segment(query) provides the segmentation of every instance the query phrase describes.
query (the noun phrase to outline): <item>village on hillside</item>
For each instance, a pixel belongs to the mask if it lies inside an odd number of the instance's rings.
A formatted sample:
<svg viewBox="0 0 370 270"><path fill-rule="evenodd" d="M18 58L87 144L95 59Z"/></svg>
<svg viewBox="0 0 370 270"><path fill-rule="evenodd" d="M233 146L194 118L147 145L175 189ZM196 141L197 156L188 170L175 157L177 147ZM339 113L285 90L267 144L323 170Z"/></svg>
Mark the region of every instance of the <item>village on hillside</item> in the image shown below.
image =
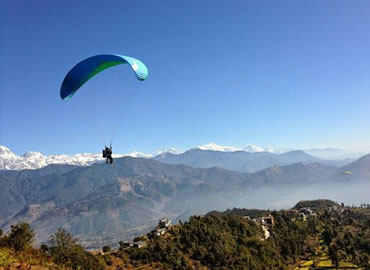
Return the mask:
<svg viewBox="0 0 370 270"><path fill-rule="evenodd" d="M120 244L120 250L126 249L129 248L141 248L145 246L146 246L148 240L151 239L159 237L163 235L172 228L171 220L170 220L166 218L161 218L159 221L157 226L150 232L140 237L136 237L133 241L125 242L122 241L118 244Z"/></svg>
<svg viewBox="0 0 370 270"><path fill-rule="evenodd" d="M162 236L172 228L172 221L166 218L162 218L158 220L158 224L153 230L148 233L144 235L139 237L135 237L133 241L120 242L120 250L131 248L141 248L147 245L147 241L151 239L157 238ZM318 210L314 207L301 207L299 210L295 209L282 210L291 216L291 221L306 221L310 217L316 217L318 214ZM269 214L264 216L251 218L250 216L244 216L245 219L251 220L260 225L264 233L264 238L260 240L265 240L269 238L271 234L271 230L275 225L275 220L273 215ZM328 207L328 212L339 212L341 213L350 208L350 207L342 205L335 205ZM363 206L366 207L366 205Z"/></svg>

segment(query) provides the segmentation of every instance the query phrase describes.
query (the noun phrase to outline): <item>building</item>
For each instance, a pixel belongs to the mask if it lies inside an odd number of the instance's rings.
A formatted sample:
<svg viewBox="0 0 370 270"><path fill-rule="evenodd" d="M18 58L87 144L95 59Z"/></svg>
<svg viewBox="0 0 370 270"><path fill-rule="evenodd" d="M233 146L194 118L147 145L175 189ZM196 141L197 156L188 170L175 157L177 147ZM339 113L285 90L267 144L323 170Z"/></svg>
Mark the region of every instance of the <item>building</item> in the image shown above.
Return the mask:
<svg viewBox="0 0 370 270"><path fill-rule="evenodd" d="M159 220L158 226L153 229L148 236L153 238L161 236L172 227L171 221L165 218L163 218Z"/></svg>
<svg viewBox="0 0 370 270"><path fill-rule="evenodd" d="M331 207L329 207L329 211L334 211L339 212L341 209L341 207L335 205Z"/></svg>
<svg viewBox="0 0 370 270"><path fill-rule="evenodd" d="M162 235L166 232L166 228L157 228L159 227L155 228L152 232L152 236L154 237L158 237Z"/></svg>
<svg viewBox="0 0 370 270"><path fill-rule="evenodd" d="M270 215L266 217L263 217L264 221L264 224L268 226L269 227L273 227L275 225L275 221L273 216L271 215Z"/></svg>
<svg viewBox="0 0 370 270"><path fill-rule="evenodd" d="M317 213L312 209L308 207L306 208L301 208L299 213L301 216L301 214L305 215L306 219L307 218L311 216L317 216Z"/></svg>
<svg viewBox="0 0 370 270"><path fill-rule="evenodd" d="M168 228L172 226L171 223L171 221L165 218L163 218L159 220L159 224L158 227L161 228Z"/></svg>
<svg viewBox="0 0 370 270"><path fill-rule="evenodd" d="M297 220L304 221L306 221L306 214L305 214L301 212L298 214Z"/></svg>
<svg viewBox="0 0 370 270"><path fill-rule="evenodd" d="M274 218L271 214L269 215L264 217L254 218L253 221L254 221L260 224L260 225L264 225L269 227L273 227L275 224Z"/></svg>
<svg viewBox="0 0 370 270"><path fill-rule="evenodd" d="M300 208L300 212L307 213L311 212L311 208L309 207L303 207L305 208Z"/></svg>
<svg viewBox="0 0 370 270"><path fill-rule="evenodd" d="M133 247L137 248L141 248L145 246L146 245L146 241L137 241L139 242L134 242L133 245Z"/></svg>
<svg viewBox="0 0 370 270"><path fill-rule="evenodd" d="M121 247L122 248L126 248L133 247L133 242L124 242L120 245Z"/></svg>

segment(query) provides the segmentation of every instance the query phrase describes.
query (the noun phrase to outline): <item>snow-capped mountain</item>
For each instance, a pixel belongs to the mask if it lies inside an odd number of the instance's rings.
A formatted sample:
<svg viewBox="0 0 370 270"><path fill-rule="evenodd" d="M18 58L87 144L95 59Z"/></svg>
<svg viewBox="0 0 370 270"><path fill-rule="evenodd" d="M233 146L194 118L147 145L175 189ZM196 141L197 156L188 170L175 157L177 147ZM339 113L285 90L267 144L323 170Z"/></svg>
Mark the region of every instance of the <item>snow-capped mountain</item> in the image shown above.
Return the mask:
<svg viewBox="0 0 370 270"><path fill-rule="evenodd" d="M261 147L250 144L249 144L247 145L244 147L243 146L243 151L254 153L255 152L263 152L267 150Z"/></svg>
<svg viewBox="0 0 370 270"><path fill-rule="evenodd" d="M84 153L72 155L61 154L55 155L44 155L40 152L30 151L20 156L14 154L11 150L4 146L0 146L0 170L12 170L35 169L41 168L51 164L65 164L82 166L86 166L90 165L94 163L101 162L105 160L99 152L99 154L93 153ZM126 156L146 158L151 158L159 154L168 153L178 154L183 152L175 148L170 147L168 148L163 148L159 150L154 154L148 154L137 151L134 151L127 154L113 154L113 157L116 158Z"/></svg>
<svg viewBox="0 0 370 270"><path fill-rule="evenodd" d="M153 155L156 156L167 153L174 154L180 154L184 152L176 148L172 147L164 147L166 148L162 148L156 151L157 152Z"/></svg>
<svg viewBox="0 0 370 270"><path fill-rule="evenodd" d="M133 151L127 154L121 155L119 156L128 156L138 158L150 158L154 155L150 154L147 154L139 151L134 150L136 151Z"/></svg>
<svg viewBox="0 0 370 270"><path fill-rule="evenodd" d="M0 170L12 170L35 169L41 168L51 164L65 164L83 166L87 166L97 162L103 162L104 160L101 155L101 153L84 153L72 155L61 154L53 155L45 155L39 152L31 151L19 156L10 151L7 147L0 146ZM217 145L216 143L208 143L192 149L225 152L243 151L248 153L267 152L273 154L282 154L293 150L295 149L281 148L277 148L267 147L265 148L250 144L248 144L242 147ZM173 147L168 147L166 148L162 148L151 154L135 151L125 154L112 154L116 158L126 156L145 158L158 158L162 161L169 156L176 156L185 152ZM319 156L318 153L321 153L321 157L328 157L322 154L322 151L326 153L329 149L312 149L304 152L312 153L315 156ZM328 152L340 152L342 154L343 150L339 151L335 149Z"/></svg>
<svg viewBox="0 0 370 270"><path fill-rule="evenodd" d="M90 165L93 163L98 162L103 160L100 154L85 153L72 155L67 155L63 154L57 155L43 155L42 153L33 151L27 152L21 156L19 156L13 153L7 148L3 146L0 146L0 169L11 170L36 169L44 167L51 164L65 164L85 166Z"/></svg>
<svg viewBox="0 0 370 270"><path fill-rule="evenodd" d="M259 152L266 152L278 154L288 152L295 149L276 149L271 147L263 148L255 145L249 144L245 145L244 147L224 146L213 143L209 143L197 147L196 149L205 150L228 152L243 151L252 153Z"/></svg>
<svg viewBox="0 0 370 270"><path fill-rule="evenodd" d="M211 142L211 143L206 144L196 147L197 149L204 150L218 151L225 152L229 152L242 151L243 149L238 147L228 146L224 146L216 144Z"/></svg>
<svg viewBox="0 0 370 270"><path fill-rule="evenodd" d="M63 154L45 155L39 152L29 151L22 155L15 155L11 150L4 146L0 146L0 170L12 170L35 169L41 168L51 164L65 164L81 166L87 166L95 163L104 161L100 153L85 153L70 155ZM227 152L244 151L253 153L266 151L272 153L282 153L275 149L271 148L264 148L250 144L243 147L224 146L213 143L210 143L196 147L196 149L216 151ZM165 154L180 154L184 152L174 147L169 147L165 148L162 148L152 154L142 153L144 152L135 151L125 154L113 154L115 158L126 156L146 158L151 158Z"/></svg>

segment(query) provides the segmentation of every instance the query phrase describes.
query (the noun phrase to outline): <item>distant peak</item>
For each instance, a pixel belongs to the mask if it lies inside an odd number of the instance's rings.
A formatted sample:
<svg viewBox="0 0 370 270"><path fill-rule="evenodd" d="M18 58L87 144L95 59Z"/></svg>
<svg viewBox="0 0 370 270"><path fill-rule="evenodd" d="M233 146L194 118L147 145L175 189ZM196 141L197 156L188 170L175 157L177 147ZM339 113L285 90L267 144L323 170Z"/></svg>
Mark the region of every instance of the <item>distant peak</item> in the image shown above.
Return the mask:
<svg viewBox="0 0 370 270"><path fill-rule="evenodd" d="M277 154L284 153L291 150L292 149L276 149L272 147L267 147L265 148L251 144L248 144L242 147L234 146L227 146L219 145L215 143L212 142L210 143L199 146L194 149L206 150L215 151L228 152L243 151L251 153L262 152L267 152Z"/></svg>
<svg viewBox="0 0 370 270"><path fill-rule="evenodd" d="M238 151L242 150L242 148L230 146L225 146L219 145L215 143L211 142L212 143L205 144L197 147L197 149L204 150L218 151L225 152L231 152Z"/></svg>
<svg viewBox="0 0 370 270"><path fill-rule="evenodd" d="M287 153L296 154L304 154L309 155L307 153L302 150L292 150L285 153L289 154Z"/></svg>
<svg viewBox="0 0 370 270"><path fill-rule="evenodd" d="M151 158L152 156L151 154L147 154L139 151L134 150L136 151L133 151L125 155L126 156L134 157L137 158L135 157L146 158Z"/></svg>
<svg viewBox="0 0 370 270"><path fill-rule="evenodd" d="M12 153L9 148L8 148L4 146L0 146L0 154L8 154Z"/></svg>
<svg viewBox="0 0 370 270"><path fill-rule="evenodd" d="M261 152L268 151L266 152L274 151L274 149L270 147L265 149L261 147L250 144L249 144L244 147L243 148L244 151L253 153L254 152Z"/></svg>
<svg viewBox="0 0 370 270"><path fill-rule="evenodd" d="M180 154L184 152L176 148L172 147L164 147L166 148L161 148L156 152L155 156L164 154L168 153L173 154Z"/></svg>
<svg viewBox="0 0 370 270"><path fill-rule="evenodd" d="M25 153L21 156L25 158L35 157L39 157L44 156L42 153L34 151L29 151Z"/></svg>
<svg viewBox="0 0 370 270"><path fill-rule="evenodd" d="M369 162L370 160L370 154L366 154L368 155L365 155L360 158L356 161L354 162Z"/></svg>

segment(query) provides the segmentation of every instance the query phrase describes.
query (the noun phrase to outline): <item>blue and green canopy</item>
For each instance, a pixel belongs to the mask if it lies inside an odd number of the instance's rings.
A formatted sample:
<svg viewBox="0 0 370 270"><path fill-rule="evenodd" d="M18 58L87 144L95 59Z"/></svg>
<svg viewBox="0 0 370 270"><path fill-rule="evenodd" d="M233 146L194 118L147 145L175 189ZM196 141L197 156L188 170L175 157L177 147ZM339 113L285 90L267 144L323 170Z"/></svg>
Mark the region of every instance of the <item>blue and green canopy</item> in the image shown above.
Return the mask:
<svg viewBox="0 0 370 270"><path fill-rule="evenodd" d="M132 57L125 56L121 55L109 54L104 54L100 55L96 55L88 58L80 62L71 69L65 77L62 84L60 91L60 97L64 100L68 100L77 92L79 88L91 78L102 71L113 66L121 64L129 64L134 72L136 76L139 81L144 81L148 76L148 70L144 63L139 60Z"/></svg>

